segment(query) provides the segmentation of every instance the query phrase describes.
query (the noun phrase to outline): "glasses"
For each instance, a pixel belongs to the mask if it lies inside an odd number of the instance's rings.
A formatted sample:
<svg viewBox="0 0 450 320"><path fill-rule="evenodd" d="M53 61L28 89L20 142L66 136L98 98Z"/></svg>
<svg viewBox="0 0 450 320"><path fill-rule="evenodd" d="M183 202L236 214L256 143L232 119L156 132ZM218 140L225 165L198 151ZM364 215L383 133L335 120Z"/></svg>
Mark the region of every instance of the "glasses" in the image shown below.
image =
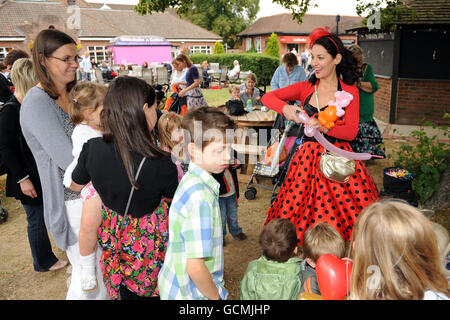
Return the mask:
<svg viewBox="0 0 450 320"><path fill-rule="evenodd" d="M79 63L80 56L76 55L73 57L68 56L64 58L54 57L56 56L51 56L48 58L54 58L63 62L67 64L71 64L69 63L73 62L77 64Z"/></svg>

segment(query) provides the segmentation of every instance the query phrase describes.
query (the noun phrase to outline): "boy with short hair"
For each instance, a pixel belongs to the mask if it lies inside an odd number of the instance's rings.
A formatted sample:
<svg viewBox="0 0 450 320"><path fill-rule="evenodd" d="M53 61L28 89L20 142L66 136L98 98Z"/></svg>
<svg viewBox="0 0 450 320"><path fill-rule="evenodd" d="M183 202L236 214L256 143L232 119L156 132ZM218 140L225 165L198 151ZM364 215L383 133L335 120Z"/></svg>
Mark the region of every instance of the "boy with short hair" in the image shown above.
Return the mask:
<svg viewBox="0 0 450 320"><path fill-rule="evenodd" d="M302 284L300 293L306 292L321 295L317 280L316 271L315 269L317 261L322 254L333 254L339 258L343 258L345 251L345 242L339 232L330 225L324 222L320 222L315 225L306 231L303 238L303 250L302 257L304 261L302 264L302 270L300 276Z"/></svg>
<svg viewBox="0 0 450 320"><path fill-rule="evenodd" d="M183 118L182 126L185 131L187 147L191 160L188 171L181 180L173 199L169 213L169 239L164 263L158 277L158 284L161 299L191 300L216 299L226 299L228 294L224 286L223 274L224 266L223 243L221 216L219 204L219 184L210 174L221 172L228 167L231 157L231 142L226 141L226 129L234 129L234 122L218 109L210 107L202 107L189 111Z"/></svg>
<svg viewBox="0 0 450 320"><path fill-rule="evenodd" d="M301 281L299 276L301 271L300 259L294 256L297 254L297 238L295 225L289 219L276 219L269 222L264 228L259 239L259 243L263 251L263 255L258 259L250 262L241 283L240 290L240 300L296 300L301 286Z"/></svg>

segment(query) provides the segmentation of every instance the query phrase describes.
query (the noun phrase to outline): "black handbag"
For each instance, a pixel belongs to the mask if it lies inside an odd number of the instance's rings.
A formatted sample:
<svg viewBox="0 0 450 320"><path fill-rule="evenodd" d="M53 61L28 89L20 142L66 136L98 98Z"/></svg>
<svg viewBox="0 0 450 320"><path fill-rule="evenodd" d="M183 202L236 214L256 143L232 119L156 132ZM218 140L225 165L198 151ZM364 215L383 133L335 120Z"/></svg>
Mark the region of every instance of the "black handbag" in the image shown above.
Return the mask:
<svg viewBox="0 0 450 320"><path fill-rule="evenodd" d="M247 113L245 109L244 108L243 102L239 100L230 100L226 102L225 106L228 110L229 114L233 116L239 116L244 114Z"/></svg>

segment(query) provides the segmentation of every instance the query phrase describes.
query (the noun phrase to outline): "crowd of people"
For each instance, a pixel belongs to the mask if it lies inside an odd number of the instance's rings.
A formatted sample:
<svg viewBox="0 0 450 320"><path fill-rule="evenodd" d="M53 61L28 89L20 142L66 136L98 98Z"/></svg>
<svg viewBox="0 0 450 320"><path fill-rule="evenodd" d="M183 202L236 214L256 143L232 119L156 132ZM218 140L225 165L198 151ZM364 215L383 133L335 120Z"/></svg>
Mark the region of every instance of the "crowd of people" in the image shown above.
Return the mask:
<svg viewBox="0 0 450 320"><path fill-rule="evenodd" d="M47 231L60 249L64 250L72 267L72 274L66 298L86 300L227 299L228 293L224 279L224 249L227 231L238 241L249 241L238 221L239 184L236 171L241 164L226 137L236 124L222 110L208 106L201 89L199 71L187 55L180 54L172 62L171 89L187 102L185 113L158 110L155 90L141 78L130 76L115 77L107 87L87 81L77 81L76 72L81 67L74 39L59 30L48 29L40 31L35 40L31 59L26 55L11 62L11 81L15 89L0 112L0 152L10 170L7 180L7 195L20 200L27 215L29 239L35 271L45 272L64 268L68 263L57 258L52 251ZM295 153L280 192L268 210L266 223L259 238L262 256L249 264L240 285L241 299L276 299L295 300L303 293L323 295L316 267L320 257L329 254L353 263L348 294L348 299L424 299L447 300L450 296L447 280L443 273L437 235L431 224L419 210L400 200L380 200L378 190L364 163L356 159L354 172L344 184L330 180L320 172L320 157L327 150L313 137L304 137L304 142ZM305 125L321 132L328 141L342 150L385 154L373 117L373 94L378 88L371 66L364 63L357 48L347 49L336 35L320 29L310 35L310 58L313 69L308 78L296 55L287 52L272 79L272 91L260 97L255 74L250 73L241 86L230 85L230 101L251 101L253 105L264 105L277 112L287 120L300 124L299 113L306 113L310 119ZM329 129L314 117L334 99L336 91L344 91L352 96L343 116ZM373 266L379 267L380 275L374 285L369 270Z"/></svg>

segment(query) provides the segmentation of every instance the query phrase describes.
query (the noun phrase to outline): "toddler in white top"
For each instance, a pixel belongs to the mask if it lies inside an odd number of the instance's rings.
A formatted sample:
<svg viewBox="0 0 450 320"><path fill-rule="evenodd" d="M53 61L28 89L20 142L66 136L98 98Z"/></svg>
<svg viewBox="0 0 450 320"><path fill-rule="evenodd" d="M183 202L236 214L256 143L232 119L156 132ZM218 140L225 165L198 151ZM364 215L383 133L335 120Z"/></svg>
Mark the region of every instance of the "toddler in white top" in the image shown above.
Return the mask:
<svg viewBox="0 0 450 320"><path fill-rule="evenodd" d="M63 182L66 188L74 187L75 185L72 180L72 173L77 164L79 156L82 150L84 143L93 138L101 137L100 124L100 114L103 109L103 104L106 91L106 87L90 82L84 82L76 85L71 91L69 97L69 114L73 123L77 125L72 133L73 153L74 158L71 164L66 169ZM81 198L83 202L82 214L79 237L79 243L81 267L81 288L86 292L90 292L96 290L97 286L95 259L95 251L97 244L97 230L101 223L101 200L94 188L91 182L81 189Z"/></svg>

